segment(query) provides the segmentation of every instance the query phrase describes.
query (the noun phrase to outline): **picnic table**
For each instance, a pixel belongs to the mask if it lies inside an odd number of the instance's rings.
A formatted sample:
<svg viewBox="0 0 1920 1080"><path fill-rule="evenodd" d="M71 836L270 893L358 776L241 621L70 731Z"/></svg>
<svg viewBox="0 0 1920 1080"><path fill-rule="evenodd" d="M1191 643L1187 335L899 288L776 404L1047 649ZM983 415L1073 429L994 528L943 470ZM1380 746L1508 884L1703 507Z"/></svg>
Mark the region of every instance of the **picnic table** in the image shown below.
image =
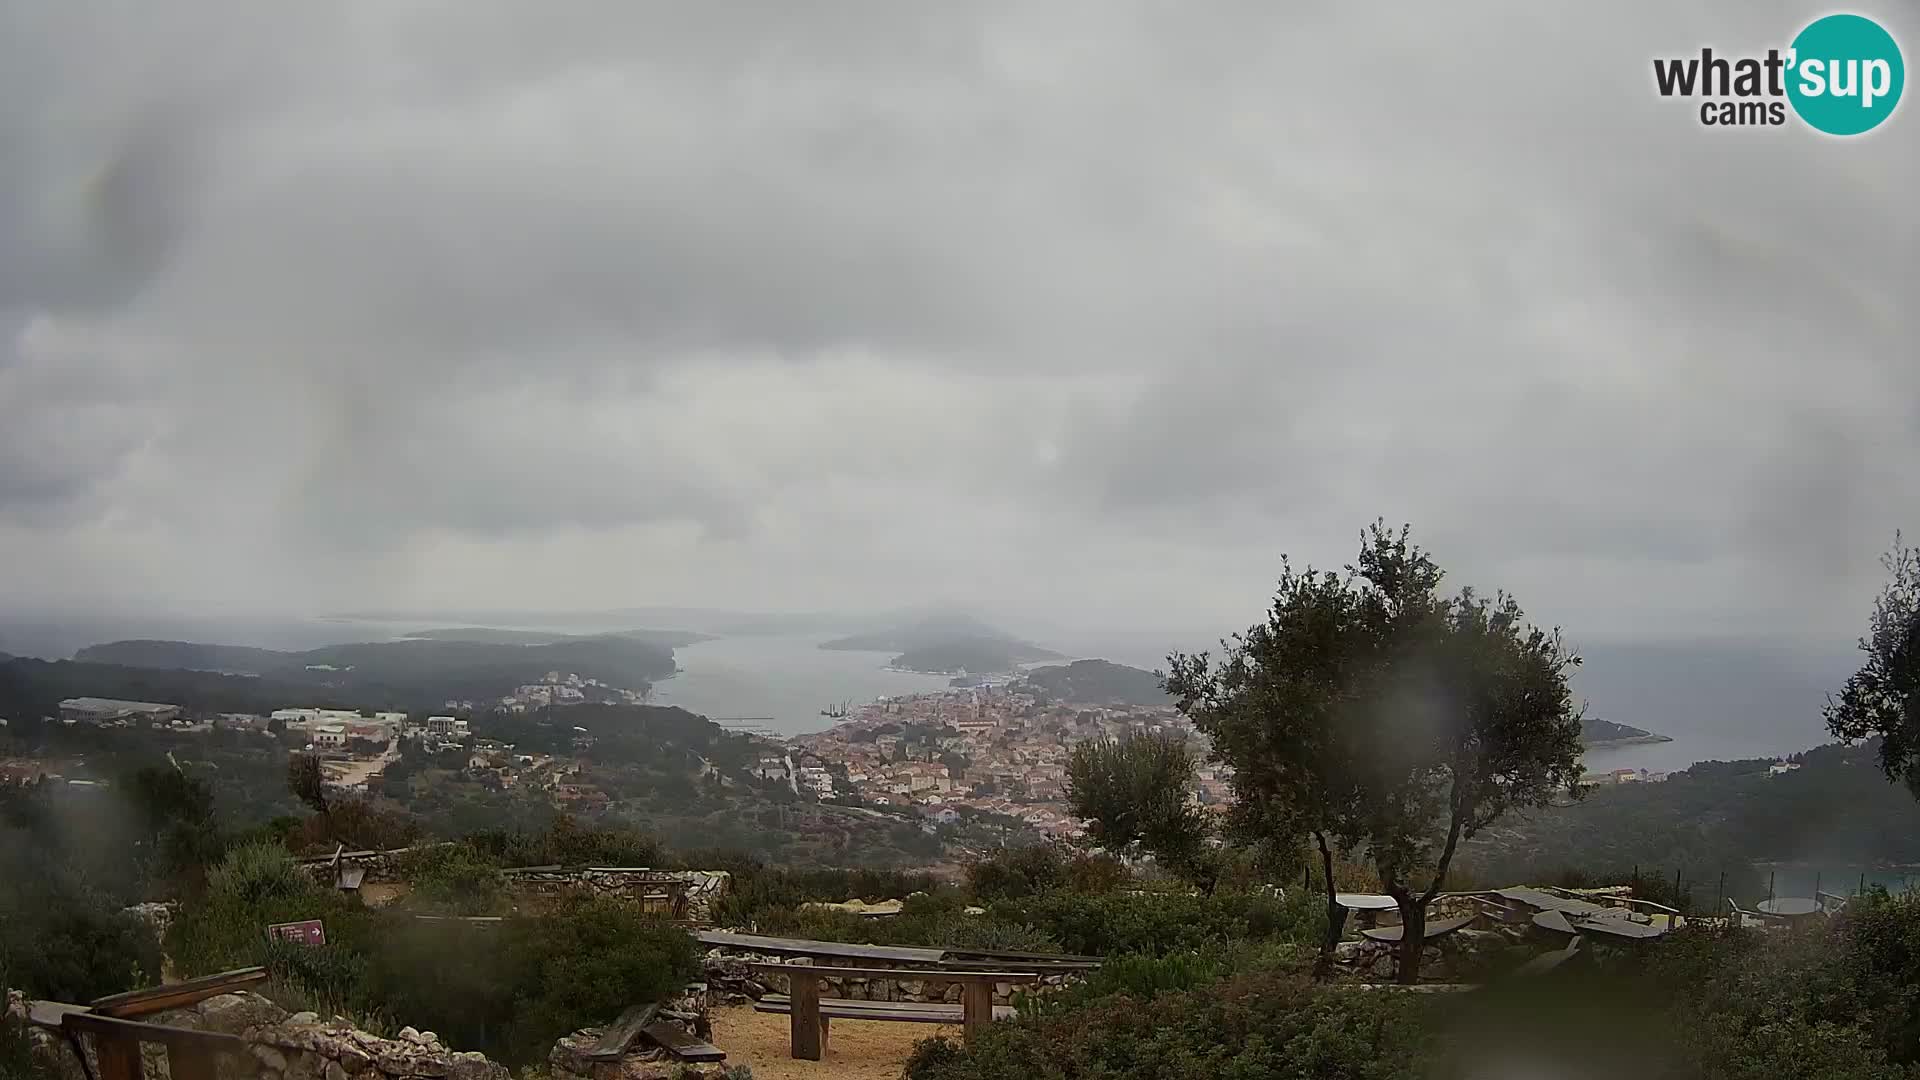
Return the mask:
<svg viewBox="0 0 1920 1080"><path fill-rule="evenodd" d="M1393 897L1379 894L1335 893L1334 901L1343 910L1357 913L1356 924L1365 931L1377 925L1379 914L1384 911L1397 910L1398 904Z"/></svg>
<svg viewBox="0 0 1920 1080"><path fill-rule="evenodd" d="M995 1019L1012 1016L1012 1008L994 1006L992 999L995 982L1036 982L1043 976L1034 972L959 970L906 970L894 968L857 968L756 962L749 967L761 972L789 977L790 995L768 995L754 1006L761 1012L786 1012L790 1017L791 1058L821 1061L827 1047L832 1018L909 1022L963 1024L967 1043ZM961 984L962 1000L958 1007L943 1003L902 1003L820 998L821 979L831 977L908 979Z"/></svg>

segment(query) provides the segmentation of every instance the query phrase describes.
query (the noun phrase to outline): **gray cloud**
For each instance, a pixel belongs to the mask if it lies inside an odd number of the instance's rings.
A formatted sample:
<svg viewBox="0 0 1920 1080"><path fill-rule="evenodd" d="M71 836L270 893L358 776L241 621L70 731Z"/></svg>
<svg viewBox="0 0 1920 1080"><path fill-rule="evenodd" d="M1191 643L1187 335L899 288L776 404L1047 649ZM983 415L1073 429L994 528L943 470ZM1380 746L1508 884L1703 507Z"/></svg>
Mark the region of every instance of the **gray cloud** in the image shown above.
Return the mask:
<svg viewBox="0 0 1920 1080"><path fill-rule="evenodd" d="M172 5L165 20L102 3L0 6L0 538L23 603L198 609L647 604L857 607L958 599L1014 613L1224 630L1257 612L1282 552L1338 564L1374 515L1415 521L1459 580L1513 587L1540 617L1594 633L1847 634L1874 584L1876 551L1913 512L1920 233L1910 102L1887 131L1850 143L1788 131L1709 131L1650 87L1651 56L1778 44L1810 14L1785 3L1535 11L1480 4L1373 19L1342 5L1236 5L1199 12L1152 5L777 5L339 3L293 13L207 2ZM1896 31L1920 40L1920 10L1885 9Z"/></svg>

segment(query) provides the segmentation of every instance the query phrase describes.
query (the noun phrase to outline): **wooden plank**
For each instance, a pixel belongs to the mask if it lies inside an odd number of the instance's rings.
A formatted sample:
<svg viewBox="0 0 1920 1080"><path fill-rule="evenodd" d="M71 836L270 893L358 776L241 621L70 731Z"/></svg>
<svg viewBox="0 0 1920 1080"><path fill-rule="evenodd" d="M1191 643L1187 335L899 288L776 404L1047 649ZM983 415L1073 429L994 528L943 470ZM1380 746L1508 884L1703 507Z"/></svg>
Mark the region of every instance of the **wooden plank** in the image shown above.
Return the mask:
<svg viewBox="0 0 1920 1080"><path fill-rule="evenodd" d="M28 1022L36 1026L53 1028L61 1026L64 1016L70 1013L86 1013L90 1011L89 1007L44 1000L32 1000L27 1003L28 1007Z"/></svg>
<svg viewBox="0 0 1920 1080"><path fill-rule="evenodd" d="M985 1031L993 1019L993 987L991 983L970 981L963 985L963 1010L964 1042L969 1046L973 1044L977 1035Z"/></svg>
<svg viewBox="0 0 1920 1080"><path fill-rule="evenodd" d="M617 1060L626 1054L633 1040L654 1018L659 1008L657 1003L630 1006L606 1031L601 1039L583 1056L590 1060L601 1061Z"/></svg>
<svg viewBox="0 0 1920 1080"><path fill-rule="evenodd" d="M945 958L946 950L939 949L861 945L732 933L719 931L701 931L694 936L704 945L777 955L793 955L902 963L938 964Z"/></svg>
<svg viewBox="0 0 1920 1080"><path fill-rule="evenodd" d="M791 1058L817 1061L822 1059L821 1019L819 1007L819 984L817 979L804 977L791 980L790 1005L790 1026Z"/></svg>
<svg viewBox="0 0 1920 1080"><path fill-rule="evenodd" d="M711 1044L693 1037L675 1024L663 1021L646 1026L642 1033L649 1039L666 1050L680 1060L702 1062L716 1062L725 1060L727 1054Z"/></svg>
<svg viewBox="0 0 1920 1080"><path fill-rule="evenodd" d="M1032 971L986 971L939 969L932 970L801 965L762 962L747 965L753 970L795 976L903 979L914 981L956 982L960 983L1029 982L1041 980L1045 975Z"/></svg>
<svg viewBox="0 0 1920 1080"><path fill-rule="evenodd" d="M1476 916L1463 916L1450 919L1440 920L1427 924L1424 928L1422 940L1427 941L1458 931L1472 922ZM1363 937L1382 942L1399 942L1404 934L1404 926L1396 925L1361 931Z"/></svg>
<svg viewBox="0 0 1920 1080"><path fill-rule="evenodd" d="M926 1012L930 1014L950 1015L956 1024L961 1017L961 1006L957 1003L931 1002L898 1002L851 999L821 998L821 1010L833 1009L845 1012L905 1010ZM764 996L755 1004L767 1006L759 1011L774 1012L786 1012L790 1004L789 995L769 994Z"/></svg>
<svg viewBox="0 0 1920 1080"><path fill-rule="evenodd" d="M1104 962L1104 957L1070 954L1062 954L1001 950L967 949L948 949L946 962L971 961L978 959L997 960L1005 967L1022 967L1027 964L1080 965L1098 966Z"/></svg>
<svg viewBox="0 0 1920 1080"><path fill-rule="evenodd" d="M81 1012L72 1012L62 1017L61 1026L66 1030L92 1035L103 1041L118 1038L163 1045L171 1051L183 1047L199 1047L211 1052L240 1052L246 1049L245 1041L234 1035L154 1024Z"/></svg>
<svg viewBox="0 0 1920 1080"><path fill-rule="evenodd" d="M104 1032L96 1035L94 1042L98 1072L98 1080L143 1080L143 1070L137 1040L126 1032Z"/></svg>
<svg viewBox="0 0 1920 1080"><path fill-rule="evenodd" d="M1546 910L1534 914L1531 920L1533 925L1548 931L1570 935L1576 935L1578 931L1562 912L1555 910Z"/></svg>
<svg viewBox="0 0 1920 1080"><path fill-rule="evenodd" d="M125 992L96 999L90 1003L93 1011L101 1015L122 1018L130 1018L181 1007L263 982L268 978L264 967L252 967L229 971L172 984Z"/></svg>

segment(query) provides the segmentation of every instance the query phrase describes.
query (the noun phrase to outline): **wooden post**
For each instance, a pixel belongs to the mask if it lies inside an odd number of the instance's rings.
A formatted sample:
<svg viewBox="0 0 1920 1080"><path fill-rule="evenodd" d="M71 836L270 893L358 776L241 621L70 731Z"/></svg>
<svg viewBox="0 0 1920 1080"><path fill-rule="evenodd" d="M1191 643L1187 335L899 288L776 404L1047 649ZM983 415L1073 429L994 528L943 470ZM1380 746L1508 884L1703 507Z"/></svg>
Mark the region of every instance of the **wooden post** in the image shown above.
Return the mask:
<svg viewBox="0 0 1920 1080"><path fill-rule="evenodd" d="M1719 880L1718 893L1714 910L1717 912L1724 909L1726 893L1725 890L1725 870L1720 873Z"/></svg>
<svg viewBox="0 0 1920 1080"><path fill-rule="evenodd" d="M184 1043L167 1048L168 1071L172 1080L216 1080L216 1055L210 1047L197 1043Z"/></svg>
<svg viewBox="0 0 1920 1080"><path fill-rule="evenodd" d="M791 1058L818 1061L823 1057L823 1027L819 1003L819 976L810 973L790 975L790 1016Z"/></svg>
<svg viewBox="0 0 1920 1080"><path fill-rule="evenodd" d="M985 1030L991 1024L993 1016L993 983L983 979L974 979L963 983L963 1018L965 1043L970 1046L974 1043L976 1034Z"/></svg>
<svg viewBox="0 0 1920 1080"><path fill-rule="evenodd" d="M94 1040L99 1070L99 1080L143 1080L143 1074L138 1041L130 1035L101 1031L94 1034Z"/></svg>

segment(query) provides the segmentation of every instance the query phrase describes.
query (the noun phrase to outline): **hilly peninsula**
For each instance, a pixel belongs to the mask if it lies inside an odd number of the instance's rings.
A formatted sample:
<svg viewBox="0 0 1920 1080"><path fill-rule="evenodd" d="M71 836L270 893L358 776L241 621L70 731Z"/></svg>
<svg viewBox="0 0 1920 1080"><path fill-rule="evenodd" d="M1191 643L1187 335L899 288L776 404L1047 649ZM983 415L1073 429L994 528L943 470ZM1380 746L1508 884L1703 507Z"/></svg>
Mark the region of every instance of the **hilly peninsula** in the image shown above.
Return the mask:
<svg viewBox="0 0 1920 1080"><path fill-rule="evenodd" d="M1161 689L1160 676L1153 672L1100 659L1085 659L1062 665L1039 667L1027 671L1023 680L1027 687L1048 700L1122 706L1161 706L1173 704L1174 699Z"/></svg>
<svg viewBox="0 0 1920 1080"><path fill-rule="evenodd" d="M1045 649L970 617L949 615L930 617L881 631L853 635L823 643L819 648L833 650L896 652L889 667L933 674L986 673L1013 672L1024 664L1065 658L1061 654Z"/></svg>
<svg viewBox="0 0 1920 1080"><path fill-rule="evenodd" d="M1588 749L1603 749L1629 745L1652 744L1673 741L1670 737L1627 725L1583 716L1581 737L1583 745Z"/></svg>
<svg viewBox="0 0 1920 1080"><path fill-rule="evenodd" d="M394 700L468 699L498 696L557 671L639 692L675 672L672 647L617 635L566 638L542 644L422 639L334 645L294 652L228 645L158 640L118 641L86 647L74 655L77 662L127 668L209 672L253 677L279 684L334 690L360 697Z"/></svg>

